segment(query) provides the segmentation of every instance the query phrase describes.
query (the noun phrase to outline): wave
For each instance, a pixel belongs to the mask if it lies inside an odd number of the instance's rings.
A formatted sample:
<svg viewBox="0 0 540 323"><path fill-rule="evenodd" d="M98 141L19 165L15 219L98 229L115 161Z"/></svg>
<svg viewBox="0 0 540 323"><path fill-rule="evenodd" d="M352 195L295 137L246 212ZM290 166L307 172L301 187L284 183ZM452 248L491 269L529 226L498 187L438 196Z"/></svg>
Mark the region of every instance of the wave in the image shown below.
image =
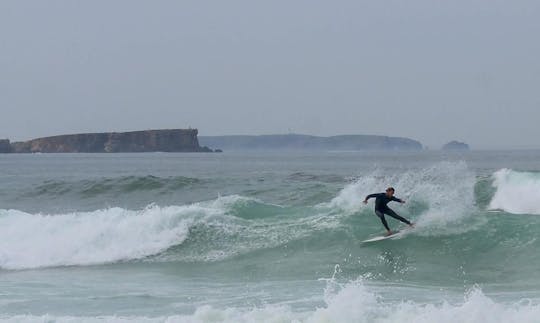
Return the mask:
<svg viewBox="0 0 540 323"><path fill-rule="evenodd" d="M33 214L15 210L0 210L0 269L19 269L60 266L102 264L128 261L211 262L285 246L290 250L303 250L307 244L315 250L329 250L351 245L383 228L373 214L373 205L362 205L363 197L391 185L397 188L396 195L407 200L405 205L395 205L395 210L417 223L417 229L408 236L404 243L419 243L429 238L431 244L452 234L457 239L476 239L475 231L482 227L497 231L501 240L516 234L518 229L511 223L489 220L475 200L479 189L484 190L487 182L480 188L475 174L464 163L455 163L440 163L424 169L408 170L398 175L388 175L378 170L359 177L336 194L330 201L309 206L285 206L266 203L257 199L235 195L220 197L213 200L186 205L166 206L150 205L140 210L131 210L117 207L93 211L56 214ZM491 204L502 201L498 194L511 188L517 190L523 185L523 180L514 186L512 179L493 183L498 187ZM526 187L534 189L535 174L525 174ZM515 244L527 243L536 237L524 232ZM503 178L502 174L514 176L514 171L500 171L494 174ZM509 243L495 239L492 243Z"/></svg>
<svg viewBox="0 0 540 323"><path fill-rule="evenodd" d="M125 194L140 191L151 191L156 190L169 191L173 191L204 182L201 179L181 176L171 177L160 177L149 175L147 176L129 176L102 178L89 180L71 181L48 180L30 190L26 195L31 197L46 196L59 196L76 193L84 197L93 197L108 193Z"/></svg>
<svg viewBox="0 0 540 323"><path fill-rule="evenodd" d="M333 222L332 218L324 219L324 215L311 215L304 217L305 213L297 212L293 209L263 203L254 199L234 195L219 198L215 200L188 205L162 207L151 205L142 210L137 211L118 208L112 208L94 211L51 215L26 213L18 210L0 210L0 263L0 269L21 269L58 266L102 264L141 259L155 256L154 261L215 261L256 250L275 247L296 239L307 236L327 227Z"/></svg>
<svg viewBox="0 0 540 323"><path fill-rule="evenodd" d="M455 302L442 301L437 303L422 303L410 301L395 302L387 300L381 295L371 291L360 281L354 281L341 286L333 282L329 282L324 294L324 305L313 310L300 312L295 311L287 305L269 305L258 308L244 308L232 307L221 309L207 305L199 306L193 314L152 317L140 316L107 316L85 317L44 315L40 316L30 315L0 316L0 320L7 322L118 322L189 322L193 323L218 322L304 322L308 323L331 322L378 322L382 323L405 322L429 323L434 322L447 323L462 322L466 323L487 322L537 322L540 315L540 305L525 299L517 302L507 303L498 302L487 296L478 288L469 291L464 297L463 301Z"/></svg>
<svg viewBox="0 0 540 323"><path fill-rule="evenodd" d="M500 169L492 175L495 192L489 204L489 209L496 210L501 210L515 214L540 214L540 173L536 172L529 172L517 171L509 169Z"/></svg>
<svg viewBox="0 0 540 323"><path fill-rule="evenodd" d="M0 269L19 269L56 266L98 264L145 257L162 251L173 245L181 243L186 239L192 218L179 217L178 214L202 212L196 207L179 208L175 207L162 208L152 206L140 211L132 211L119 208L112 208L98 211L55 215L36 215L14 210L0 210Z"/></svg>

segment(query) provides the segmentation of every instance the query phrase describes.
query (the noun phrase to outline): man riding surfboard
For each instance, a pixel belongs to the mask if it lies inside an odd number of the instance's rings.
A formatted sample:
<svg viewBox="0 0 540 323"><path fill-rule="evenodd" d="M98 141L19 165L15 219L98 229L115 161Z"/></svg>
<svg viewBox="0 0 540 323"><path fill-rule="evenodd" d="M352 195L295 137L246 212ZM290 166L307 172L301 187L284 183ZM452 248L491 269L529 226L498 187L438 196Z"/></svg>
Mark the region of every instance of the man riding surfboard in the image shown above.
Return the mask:
<svg viewBox="0 0 540 323"><path fill-rule="evenodd" d="M376 193L368 195L362 203L367 204L370 198L375 198L375 214L380 218L382 223L387 231L387 235L393 234L388 225L384 215L388 215L396 219L413 227L413 223L406 219L400 216L386 205L391 201L395 201L403 204L406 201L395 197L394 198L395 189L392 187L387 188L385 193Z"/></svg>

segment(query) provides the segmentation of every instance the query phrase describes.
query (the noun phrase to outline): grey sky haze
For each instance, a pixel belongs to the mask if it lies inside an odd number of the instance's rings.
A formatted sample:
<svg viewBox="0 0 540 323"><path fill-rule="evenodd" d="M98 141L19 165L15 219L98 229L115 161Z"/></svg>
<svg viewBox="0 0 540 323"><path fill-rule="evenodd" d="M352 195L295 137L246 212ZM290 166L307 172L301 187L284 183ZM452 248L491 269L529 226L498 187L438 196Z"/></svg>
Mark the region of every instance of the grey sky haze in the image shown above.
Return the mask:
<svg viewBox="0 0 540 323"><path fill-rule="evenodd" d="M464 140L476 148L540 148L540 1L459 0L455 1L390 1L84 1L7 1L0 1L0 136L16 140L66 133L197 127L201 135L296 133L320 135L349 134L374 134L410 137L435 148L452 139Z"/></svg>

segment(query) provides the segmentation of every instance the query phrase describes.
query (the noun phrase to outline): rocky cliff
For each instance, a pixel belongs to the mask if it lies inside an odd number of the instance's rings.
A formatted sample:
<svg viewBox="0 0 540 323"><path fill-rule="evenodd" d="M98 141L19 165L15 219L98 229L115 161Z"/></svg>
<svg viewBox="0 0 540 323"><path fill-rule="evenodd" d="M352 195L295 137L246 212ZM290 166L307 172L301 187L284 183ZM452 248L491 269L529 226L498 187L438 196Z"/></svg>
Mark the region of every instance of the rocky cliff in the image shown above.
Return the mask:
<svg viewBox="0 0 540 323"><path fill-rule="evenodd" d="M142 152L211 152L209 148L200 146L197 137L198 132L197 129L167 129L165 130L150 130L144 131L101 133L91 133L64 135L40 138L24 142L16 142L11 145L12 152L19 153L33 153L37 152L46 153L93 153Z"/></svg>
<svg viewBox="0 0 540 323"><path fill-rule="evenodd" d="M7 139L4 139L0 140L0 153L7 153L11 152L11 148L10 141Z"/></svg>

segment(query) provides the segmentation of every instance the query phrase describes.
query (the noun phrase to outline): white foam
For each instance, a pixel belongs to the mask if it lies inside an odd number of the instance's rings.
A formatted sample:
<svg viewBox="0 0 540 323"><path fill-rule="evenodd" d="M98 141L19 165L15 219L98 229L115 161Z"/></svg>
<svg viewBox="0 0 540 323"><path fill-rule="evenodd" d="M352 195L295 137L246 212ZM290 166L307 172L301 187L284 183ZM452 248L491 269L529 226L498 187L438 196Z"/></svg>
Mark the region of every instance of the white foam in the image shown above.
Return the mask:
<svg viewBox="0 0 540 323"><path fill-rule="evenodd" d="M0 269L24 269L56 266L100 264L139 259L160 254L151 261L216 261L255 250L274 247L308 235L315 230L336 226L336 219L317 214L312 216L298 219L285 219L260 223L255 220L243 219L228 215L231 208L255 200L237 195L218 197L214 200L190 205L162 207L152 205L142 210L128 210L120 208L112 208L94 211L51 215L39 214L31 214L16 210L0 210ZM182 253L162 253L169 248L183 243L187 238L191 228L196 227L203 230L209 230L210 235L202 235L210 239L191 248L184 249Z"/></svg>
<svg viewBox="0 0 540 323"><path fill-rule="evenodd" d="M489 205L489 209L496 210L503 210L510 213L519 214L540 214L540 173L522 172L516 171L509 169L501 169L493 174L493 186L497 189Z"/></svg>
<svg viewBox="0 0 540 323"><path fill-rule="evenodd" d="M202 221L206 218L224 213L223 204L231 203L239 198L229 197L222 201L218 200L211 203L163 207L152 205L137 211L118 208L112 208L88 212L79 212L53 215L31 214L16 210L0 210L0 269L22 269L55 266L100 264L141 258L159 253L172 246L180 244L187 238L190 226L197 221Z"/></svg>
<svg viewBox="0 0 540 323"><path fill-rule="evenodd" d="M407 212L409 207L414 203L419 203L427 205L427 209L420 214L410 214L416 223L419 232L423 234L438 233L450 233L473 228L469 226L458 227L453 225L472 215L475 209L474 202L474 186L476 181L475 174L467 166L466 162L441 162L425 169L411 170L396 174L384 174L378 171L359 177L357 181L348 185L327 206L339 208L348 214L352 214L363 208L373 208L372 201L368 206L364 206L362 202L365 196L371 193L381 192L390 185L396 188L396 196L406 200L407 204L400 206L396 203L394 209L400 213Z"/></svg>
<svg viewBox="0 0 540 323"><path fill-rule="evenodd" d="M458 322L469 323L484 322L488 323L525 322L537 322L540 315L540 306L527 300L523 300L513 303L500 303L483 294L481 290L475 289L466 294L462 302L452 303L444 301L426 304L409 301L391 302L372 292L360 282L352 282L342 286L333 286L334 282L329 282L324 299L325 305L312 311L296 312L288 306L267 306L260 308L250 309L233 307L221 309L206 305L197 308L193 314L187 315L176 315L155 317L135 316L107 316L89 317L67 316L56 317L52 315L36 316L30 315L0 316L0 320L7 322L56 322L60 323L69 322L141 322L145 323L162 322L170 323L177 322L199 323L216 322L232 323L255 322L294 322L319 323L334 322L338 323L363 322L392 323L396 322L441 323L453 323Z"/></svg>
<svg viewBox="0 0 540 323"><path fill-rule="evenodd" d="M419 303L405 300L399 303L388 302L379 295L371 292L360 282L352 282L339 289L338 293L326 297L326 307L319 309L309 316L306 321L311 323L326 322L424 322L428 323L435 322L443 323L452 322L536 322L540 313L540 306L524 302L505 304L496 302L483 294L481 290L475 289L465 295L463 302L452 304L446 301L438 303Z"/></svg>

